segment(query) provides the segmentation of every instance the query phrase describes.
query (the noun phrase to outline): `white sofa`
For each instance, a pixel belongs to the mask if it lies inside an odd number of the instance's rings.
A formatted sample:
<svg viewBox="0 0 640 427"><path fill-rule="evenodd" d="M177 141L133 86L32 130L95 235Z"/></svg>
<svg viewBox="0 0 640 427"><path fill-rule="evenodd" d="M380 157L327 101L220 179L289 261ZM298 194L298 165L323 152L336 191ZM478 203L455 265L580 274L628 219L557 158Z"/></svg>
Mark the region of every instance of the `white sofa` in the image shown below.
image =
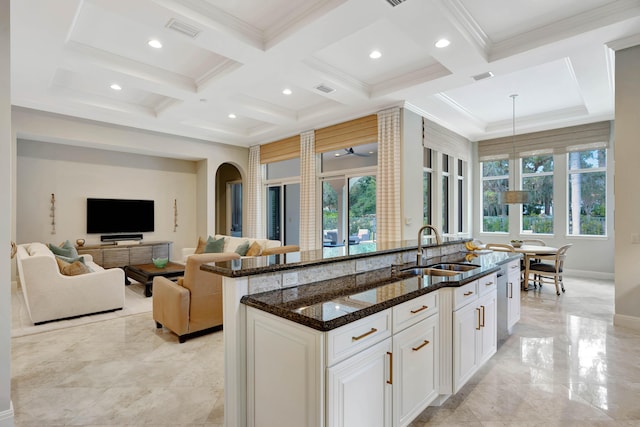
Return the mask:
<svg viewBox="0 0 640 427"><path fill-rule="evenodd" d="M125 283L124 270L117 268L105 269L93 262L91 255L82 255L86 263L93 271L85 274L73 276L65 276L60 271L54 255L44 243L31 243L18 245L16 259L20 283L30 318L34 324L95 313L122 309L124 305Z"/></svg>
<svg viewBox="0 0 640 427"><path fill-rule="evenodd" d="M234 252L238 246L248 240L250 246L256 241L260 244L263 250L282 246L279 240L259 239L244 237L237 237L217 234L213 237L216 239L225 238L225 240L223 252ZM182 263L186 265L186 260L188 256L194 254L196 248L182 248Z"/></svg>

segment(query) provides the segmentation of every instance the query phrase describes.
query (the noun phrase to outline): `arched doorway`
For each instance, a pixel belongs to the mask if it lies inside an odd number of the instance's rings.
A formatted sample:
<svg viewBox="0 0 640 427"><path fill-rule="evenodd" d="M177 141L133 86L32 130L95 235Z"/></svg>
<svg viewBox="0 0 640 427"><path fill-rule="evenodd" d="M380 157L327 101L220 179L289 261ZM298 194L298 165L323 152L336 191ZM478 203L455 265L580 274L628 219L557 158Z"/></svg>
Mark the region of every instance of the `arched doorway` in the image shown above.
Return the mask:
<svg viewBox="0 0 640 427"><path fill-rule="evenodd" d="M240 172L235 165L224 163L216 170L216 225L215 230L216 234L230 235L235 236L242 236L243 217L242 201L242 178Z"/></svg>

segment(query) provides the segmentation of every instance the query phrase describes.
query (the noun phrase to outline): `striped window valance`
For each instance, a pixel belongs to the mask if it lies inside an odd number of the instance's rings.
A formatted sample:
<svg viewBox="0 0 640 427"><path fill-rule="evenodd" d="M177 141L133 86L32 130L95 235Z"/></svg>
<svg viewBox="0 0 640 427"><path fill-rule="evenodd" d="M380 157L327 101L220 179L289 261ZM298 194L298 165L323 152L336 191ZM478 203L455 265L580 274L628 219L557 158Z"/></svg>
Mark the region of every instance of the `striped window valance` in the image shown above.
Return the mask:
<svg viewBox="0 0 640 427"><path fill-rule="evenodd" d="M378 142L378 122L377 115L372 115L320 129L315 131L315 149L316 153L322 153L374 142Z"/></svg>
<svg viewBox="0 0 640 427"><path fill-rule="evenodd" d="M300 157L300 135L296 135L294 136L277 141L265 144L260 146L260 162L263 164L271 163Z"/></svg>
<svg viewBox="0 0 640 427"><path fill-rule="evenodd" d="M465 161L469 161L471 157L471 144L469 140L423 117L423 146Z"/></svg>
<svg viewBox="0 0 640 427"><path fill-rule="evenodd" d="M487 140L478 142L478 155L480 160L487 160L514 155L518 157L532 153L548 153L561 154L571 151L609 148L611 127L611 121L604 121L589 124L550 130Z"/></svg>

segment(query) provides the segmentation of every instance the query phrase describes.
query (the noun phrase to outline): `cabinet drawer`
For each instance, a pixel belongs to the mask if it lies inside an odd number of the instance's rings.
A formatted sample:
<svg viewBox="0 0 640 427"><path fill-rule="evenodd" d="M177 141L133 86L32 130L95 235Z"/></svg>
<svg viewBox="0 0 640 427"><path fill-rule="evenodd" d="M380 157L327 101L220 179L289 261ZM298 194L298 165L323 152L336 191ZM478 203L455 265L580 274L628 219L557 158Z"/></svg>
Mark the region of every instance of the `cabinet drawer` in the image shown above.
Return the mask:
<svg viewBox="0 0 640 427"><path fill-rule="evenodd" d="M152 261L152 246L141 246L143 247L130 248L129 261L130 265L135 265L151 263Z"/></svg>
<svg viewBox="0 0 640 427"><path fill-rule="evenodd" d="M476 280L460 287L455 288L453 302L454 310L455 310L473 301L477 300L478 296L477 291L477 287L478 281Z"/></svg>
<svg viewBox="0 0 640 427"><path fill-rule="evenodd" d="M393 332L395 333L412 325L434 314L438 311L438 292L434 291L393 307Z"/></svg>
<svg viewBox="0 0 640 427"><path fill-rule="evenodd" d="M492 291L497 289L497 274L493 273L493 274L488 275L478 279L478 291L480 296L485 295Z"/></svg>
<svg viewBox="0 0 640 427"><path fill-rule="evenodd" d="M327 333L327 366L331 366L336 363L382 340L391 336L391 308L338 328Z"/></svg>
<svg viewBox="0 0 640 427"><path fill-rule="evenodd" d="M129 261L129 248L119 248L117 249L105 249L103 252L103 267L105 268L122 267L130 264Z"/></svg>

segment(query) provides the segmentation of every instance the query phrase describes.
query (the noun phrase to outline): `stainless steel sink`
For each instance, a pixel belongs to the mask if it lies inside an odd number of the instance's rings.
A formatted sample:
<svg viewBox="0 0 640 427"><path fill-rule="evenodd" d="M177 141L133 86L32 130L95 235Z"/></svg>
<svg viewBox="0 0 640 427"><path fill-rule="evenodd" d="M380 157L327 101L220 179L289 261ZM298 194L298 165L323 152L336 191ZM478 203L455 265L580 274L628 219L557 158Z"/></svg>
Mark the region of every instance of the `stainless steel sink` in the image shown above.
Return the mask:
<svg viewBox="0 0 640 427"><path fill-rule="evenodd" d="M461 272L468 271L481 267L478 265L473 264L453 263L442 263L426 266L429 268L434 269L451 271L456 272Z"/></svg>
<svg viewBox="0 0 640 427"><path fill-rule="evenodd" d="M426 266L415 266L400 270L401 273L416 275L445 276L454 276L466 271L474 270L481 267L479 265L458 263L442 263Z"/></svg>
<svg viewBox="0 0 640 427"><path fill-rule="evenodd" d="M413 267L405 269L399 271L402 273L423 276L423 275L438 276L455 276L461 273L458 271L445 270L441 269L436 269L428 267Z"/></svg>

